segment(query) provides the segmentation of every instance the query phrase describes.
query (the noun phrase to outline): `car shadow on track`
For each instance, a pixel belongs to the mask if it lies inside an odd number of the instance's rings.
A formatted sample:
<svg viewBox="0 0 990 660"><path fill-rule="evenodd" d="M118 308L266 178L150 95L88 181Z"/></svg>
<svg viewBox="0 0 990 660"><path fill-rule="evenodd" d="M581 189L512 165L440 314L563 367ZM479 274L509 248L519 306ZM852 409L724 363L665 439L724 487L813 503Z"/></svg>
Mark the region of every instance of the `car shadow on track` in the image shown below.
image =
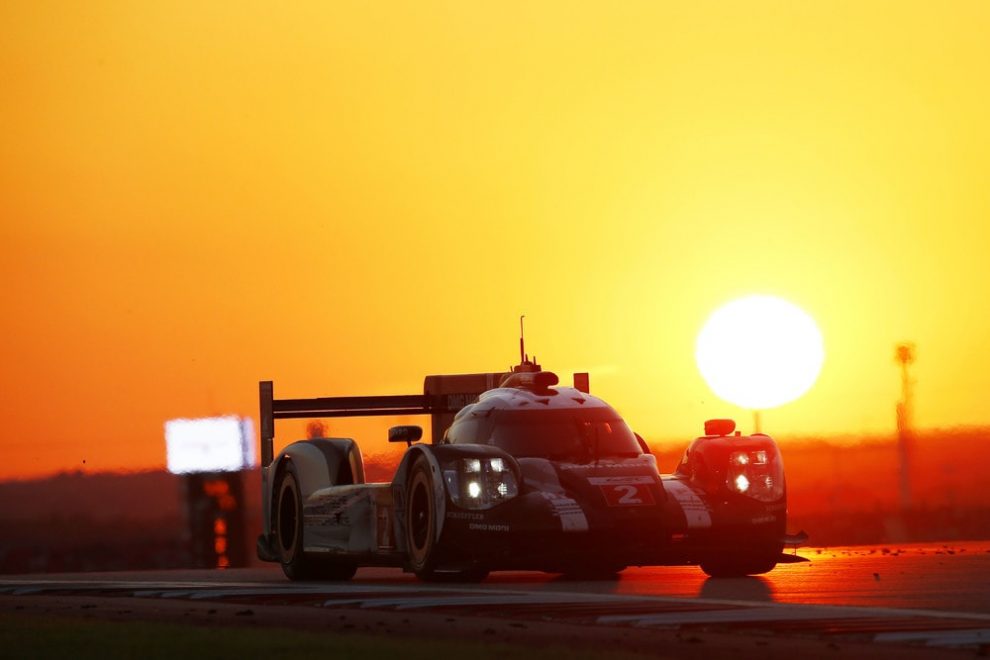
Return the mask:
<svg viewBox="0 0 990 660"><path fill-rule="evenodd" d="M726 600L740 600L762 602L775 602L773 586L767 579L757 577L740 577L738 578L709 578L704 581L698 594L699 598Z"/></svg>

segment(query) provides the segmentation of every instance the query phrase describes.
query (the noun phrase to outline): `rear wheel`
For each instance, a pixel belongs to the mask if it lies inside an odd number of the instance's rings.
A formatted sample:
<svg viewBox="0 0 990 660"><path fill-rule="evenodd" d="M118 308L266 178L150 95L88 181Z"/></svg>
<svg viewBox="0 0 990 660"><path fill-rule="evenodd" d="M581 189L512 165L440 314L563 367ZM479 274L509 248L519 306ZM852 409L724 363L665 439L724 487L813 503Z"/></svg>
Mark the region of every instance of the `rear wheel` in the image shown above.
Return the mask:
<svg viewBox="0 0 990 660"><path fill-rule="evenodd" d="M436 532L437 528L435 492L430 466L426 459L420 457L414 463L410 471L406 495L407 507L406 511L409 564L416 576L424 581L437 582L479 582L488 576L488 570L481 567L447 570L440 567L436 541Z"/></svg>
<svg viewBox="0 0 990 660"><path fill-rule="evenodd" d="M303 529L302 500L298 476L294 467L290 461L282 472L276 487L273 525L276 539L275 549L286 576L293 580L347 580L353 577L356 571L356 565L350 562L335 560L318 559L307 555L303 552Z"/></svg>

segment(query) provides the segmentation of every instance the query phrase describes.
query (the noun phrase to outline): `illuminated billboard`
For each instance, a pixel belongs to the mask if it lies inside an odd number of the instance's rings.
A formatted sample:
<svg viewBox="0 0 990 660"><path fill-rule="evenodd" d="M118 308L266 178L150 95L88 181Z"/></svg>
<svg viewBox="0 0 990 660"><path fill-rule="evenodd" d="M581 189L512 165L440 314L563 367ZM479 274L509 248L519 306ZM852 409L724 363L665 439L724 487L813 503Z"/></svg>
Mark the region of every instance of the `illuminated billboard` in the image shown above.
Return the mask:
<svg viewBox="0 0 990 660"><path fill-rule="evenodd" d="M224 417L168 420L165 424L167 470L174 474L187 474L238 471L256 466L254 429L252 419L233 416Z"/></svg>

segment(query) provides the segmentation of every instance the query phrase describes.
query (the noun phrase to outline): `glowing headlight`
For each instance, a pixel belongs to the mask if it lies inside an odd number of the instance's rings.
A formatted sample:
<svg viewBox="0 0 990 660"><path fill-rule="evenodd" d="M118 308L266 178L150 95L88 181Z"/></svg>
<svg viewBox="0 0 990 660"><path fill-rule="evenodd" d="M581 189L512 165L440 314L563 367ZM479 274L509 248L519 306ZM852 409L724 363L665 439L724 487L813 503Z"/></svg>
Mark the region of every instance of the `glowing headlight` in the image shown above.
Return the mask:
<svg viewBox="0 0 990 660"><path fill-rule="evenodd" d="M729 454L728 461L728 468L725 482L729 490L765 502L774 502L784 495L783 465L778 452L773 449L750 451L736 451Z"/></svg>
<svg viewBox="0 0 990 660"><path fill-rule="evenodd" d="M455 505L469 509L489 509L518 494L518 484L515 474L501 457L487 457L460 459L445 465L443 471L444 482L450 498Z"/></svg>

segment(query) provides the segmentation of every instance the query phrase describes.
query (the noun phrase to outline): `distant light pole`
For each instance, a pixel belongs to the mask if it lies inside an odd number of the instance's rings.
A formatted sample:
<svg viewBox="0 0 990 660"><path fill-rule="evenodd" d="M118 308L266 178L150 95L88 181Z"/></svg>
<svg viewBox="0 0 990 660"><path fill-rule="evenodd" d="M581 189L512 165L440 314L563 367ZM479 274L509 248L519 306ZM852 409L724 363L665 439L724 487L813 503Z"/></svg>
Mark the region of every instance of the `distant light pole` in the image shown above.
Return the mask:
<svg viewBox="0 0 990 660"><path fill-rule="evenodd" d="M900 501L902 511L906 511L910 508L912 500L910 477L911 456L913 447L913 400L914 396L913 389L914 381L910 378L909 367L916 360L916 346L912 343L907 342L896 345L895 360L901 366L901 400L897 403L896 411L898 438Z"/></svg>

